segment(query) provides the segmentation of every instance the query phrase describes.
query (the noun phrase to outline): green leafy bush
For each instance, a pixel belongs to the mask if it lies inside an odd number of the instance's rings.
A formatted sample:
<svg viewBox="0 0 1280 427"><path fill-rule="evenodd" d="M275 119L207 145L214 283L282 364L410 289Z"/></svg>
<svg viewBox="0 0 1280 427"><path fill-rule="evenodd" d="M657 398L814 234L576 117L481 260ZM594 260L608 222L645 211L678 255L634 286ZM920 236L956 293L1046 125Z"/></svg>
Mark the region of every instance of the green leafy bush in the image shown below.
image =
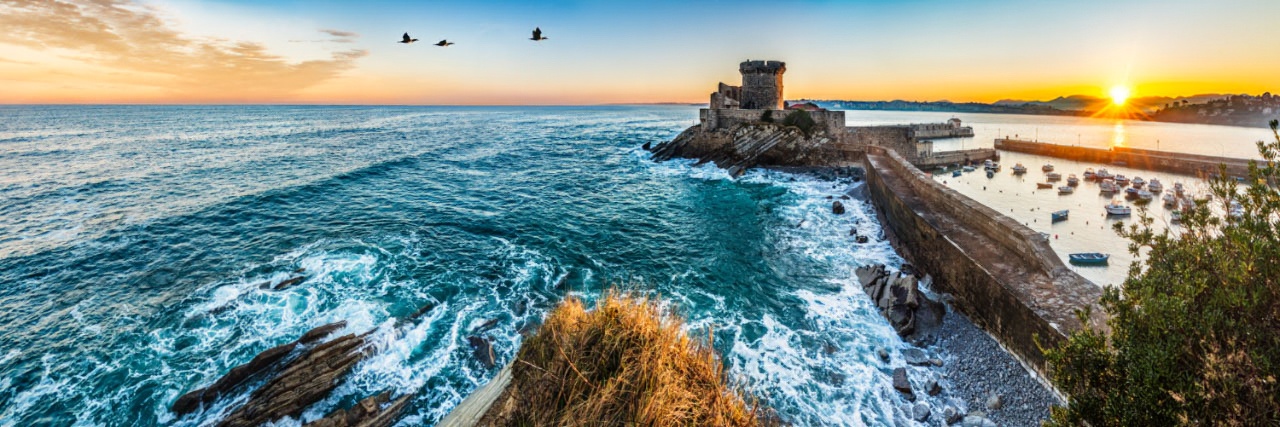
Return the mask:
<svg viewBox="0 0 1280 427"><path fill-rule="evenodd" d="M804 110L794 110L783 120L782 124L786 126L793 126L798 128L803 131L806 135L811 135L813 129L816 123L808 112Z"/></svg>
<svg viewBox="0 0 1280 427"><path fill-rule="evenodd" d="M1225 166L1210 182L1211 203L1221 205L1215 212L1206 202L1184 212L1180 232L1152 231L1153 219L1144 213L1138 223L1126 228L1117 223L1116 231L1130 240L1130 253L1147 255L1146 260L1132 266L1123 288L1106 288L1101 304L1109 317L1109 331L1079 330L1056 348L1046 350L1051 380L1070 396L1068 407L1054 407L1048 425L1147 426L1213 424L1235 426L1280 425L1280 387L1276 386L1280 363L1280 191L1268 185L1279 179L1280 134L1272 121L1275 142L1257 142L1264 161L1250 165L1250 184L1245 188L1226 176ZM1229 215L1231 202L1239 202L1239 215Z"/></svg>

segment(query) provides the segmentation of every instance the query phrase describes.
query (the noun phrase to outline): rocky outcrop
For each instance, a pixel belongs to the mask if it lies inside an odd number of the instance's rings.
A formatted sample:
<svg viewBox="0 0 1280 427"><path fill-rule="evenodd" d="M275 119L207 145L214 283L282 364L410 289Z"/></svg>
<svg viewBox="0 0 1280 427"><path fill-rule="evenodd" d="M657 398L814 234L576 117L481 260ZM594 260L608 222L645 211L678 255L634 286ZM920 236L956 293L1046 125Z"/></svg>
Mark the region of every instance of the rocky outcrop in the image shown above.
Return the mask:
<svg viewBox="0 0 1280 427"><path fill-rule="evenodd" d="M692 126L671 141L660 143L651 148L653 160L664 161L676 158L686 158L699 159L699 163L712 162L721 168L728 169L731 175L736 176L755 166L829 166L833 162L843 157L837 148L838 135L829 135L821 129L808 134L796 127L764 122L740 124L730 129L706 131L700 126Z"/></svg>
<svg viewBox="0 0 1280 427"><path fill-rule="evenodd" d="M307 346L344 327L346 322L337 322L312 329L295 341L268 349L259 354L249 362L235 367L211 386L192 391L178 398L171 407L172 411L180 415L190 413L245 384L248 380L262 377L280 362L289 356L296 349L301 346Z"/></svg>
<svg viewBox="0 0 1280 427"><path fill-rule="evenodd" d="M393 401L389 390L377 395L369 397L360 401L352 408L344 410L340 409L333 412L321 419L305 424L304 427L389 427L397 420L400 414L409 402L410 395L401 396Z"/></svg>
<svg viewBox="0 0 1280 427"><path fill-rule="evenodd" d="M931 300L919 290L917 279L913 276L900 273L891 273L882 265L860 267L856 270L856 274L865 292L889 321L897 333L905 339L917 341L927 339L930 333L940 325L946 308L940 303ZM915 364L924 365L930 362L921 354Z"/></svg>
<svg viewBox="0 0 1280 427"><path fill-rule="evenodd" d="M309 406L328 396L340 383L343 377L357 364L372 352L366 345L366 335L348 334L307 349L303 354L287 363L282 370L264 385L252 393L248 402L223 419L218 425L225 427L242 427L257 426L286 417L297 417Z"/></svg>
<svg viewBox="0 0 1280 427"><path fill-rule="evenodd" d="M269 349L261 353L248 363L235 367L211 386L187 393L175 401L171 409L179 415L191 413L255 380L266 379L265 384L251 392L247 402L219 421L218 426L231 427L258 426L288 417L299 417L307 407L327 397L356 365L372 353L367 341L368 334L347 334L325 342L320 340L346 327L345 321L314 328L296 341ZM366 427L389 426L395 421L408 402L408 395L392 400L388 392L362 400L354 408L336 411L328 416L309 425L325 427L356 426Z"/></svg>

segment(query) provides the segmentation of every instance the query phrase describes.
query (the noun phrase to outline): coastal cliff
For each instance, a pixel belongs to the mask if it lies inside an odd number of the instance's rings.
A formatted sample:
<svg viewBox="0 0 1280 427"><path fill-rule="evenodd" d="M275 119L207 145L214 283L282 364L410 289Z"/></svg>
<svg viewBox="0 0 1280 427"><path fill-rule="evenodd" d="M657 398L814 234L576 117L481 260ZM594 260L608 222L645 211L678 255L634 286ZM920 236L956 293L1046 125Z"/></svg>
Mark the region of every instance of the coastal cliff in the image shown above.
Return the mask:
<svg viewBox="0 0 1280 427"><path fill-rule="evenodd" d="M836 166L845 156L837 143L841 137L822 129L805 132L801 127L758 121L737 124L727 129L706 130L704 126L694 126L687 129L674 139L652 147L653 159L659 162L677 158L699 159L700 163L711 162L737 176L755 166Z"/></svg>

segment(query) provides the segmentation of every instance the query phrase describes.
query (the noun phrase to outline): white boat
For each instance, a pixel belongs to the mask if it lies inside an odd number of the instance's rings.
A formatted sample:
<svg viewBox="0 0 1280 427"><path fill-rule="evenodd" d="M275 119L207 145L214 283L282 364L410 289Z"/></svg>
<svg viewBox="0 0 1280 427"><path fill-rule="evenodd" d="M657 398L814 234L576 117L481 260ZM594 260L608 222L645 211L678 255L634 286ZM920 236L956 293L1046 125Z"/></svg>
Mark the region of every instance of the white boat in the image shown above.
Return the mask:
<svg viewBox="0 0 1280 427"><path fill-rule="evenodd" d="M1042 167L1042 171L1049 172L1053 171L1055 167L1051 164L1047 163L1043 166Z"/></svg>
<svg viewBox="0 0 1280 427"><path fill-rule="evenodd" d="M1131 181L1132 186L1135 188L1139 188L1143 187L1146 183L1147 182L1140 177L1135 176Z"/></svg>
<svg viewBox="0 0 1280 427"><path fill-rule="evenodd" d="M1235 200L1231 200L1229 206L1229 214L1231 218L1238 219L1242 218L1244 214L1244 210L1241 204Z"/></svg>
<svg viewBox="0 0 1280 427"><path fill-rule="evenodd" d="M1177 204L1177 198L1171 193L1165 193L1162 198L1163 206L1167 208L1174 208Z"/></svg>
<svg viewBox="0 0 1280 427"><path fill-rule="evenodd" d="M1105 194L1111 194L1120 190L1113 180L1107 179L1100 182L1100 191Z"/></svg>
<svg viewBox="0 0 1280 427"><path fill-rule="evenodd" d="M1182 219L1182 212L1179 210L1173 210L1170 214L1170 222L1176 224L1180 223Z"/></svg>
<svg viewBox="0 0 1280 427"><path fill-rule="evenodd" d="M1118 216L1127 216L1131 215L1131 208L1127 206L1121 205L1113 201L1109 204L1105 206L1106 213L1109 215Z"/></svg>
<svg viewBox="0 0 1280 427"><path fill-rule="evenodd" d="M1085 180L1091 180L1095 179L1096 175L1095 171L1091 168L1088 168L1084 171L1083 176Z"/></svg>
<svg viewBox="0 0 1280 427"><path fill-rule="evenodd" d="M993 167L993 161L989 159L985 160L984 161L983 166L984 164L984 169L989 169Z"/></svg>
<svg viewBox="0 0 1280 427"><path fill-rule="evenodd" d="M1071 186L1076 186L1079 184L1080 180L1074 174L1070 174L1067 179L1067 184Z"/></svg>
<svg viewBox="0 0 1280 427"><path fill-rule="evenodd" d="M1058 187L1059 193L1061 195L1071 194L1075 191L1075 187L1069 186L1060 186L1062 187Z"/></svg>
<svg viewBox="0 0 1280 427"><path fill-rule="evenodd" d="M1061 174L1054 172L1050 172L1046 174L1046 181L1058 181L1062 179L1062 178Z"/></svg>
<svg viewBox="0 0 1280 427"><path fill-rule="evenodd" d="M972 166L965 166L963 167L962 168L963 172L972 172L976 170L976 168Z"/></svg>
<svg viewBox="0 0 1280 427"><path fill-rule="evenodd" d="M1137 199L1136 203L1143 204L1149 203L1154 199L1154 195L1150 192L1145 190L1139 190L1137 193Z"/></svg>
<svg viewBox="0 0 1280 427"><path fill-rule="evenodd" d="M1163 191L1163 186L1161 182L1156 178L1152 178L1147 184L1148 189L1152 192L1158 194Z"/></svg>
<svg viewBox="0 0 1280 427"><path fill-rule="evenodd" d="M1112 179L1115 177L1104 168L1099 169L1095 175L1095 179L1100 181L1103 180Z"/></svg>
<svg viewBox="0 0 1280 427"><path fill-rule="evenodd" d="M1178 182L1175 182L1174 187L1174 191L1176 196L1180 197L1184 196L1185 189L1182 183Z"/></svg>
<svg viewBox="0 0 1280 427"><path fill-rule="evenodd" d="M1023 174L1027 172L1027 168L1020 163L1015 164L1012 168L1011 168L1014 174Z"/></svg>
<svg viewBox="0 0 1280 427"><path fill-rule="evenodd" d="M1121 174L1117 174L1119 175L1115 175L1114 180L1117 185L1124 187L1124 186L1128 186L1129 182L1129 179L1123 175Z"/></svg>

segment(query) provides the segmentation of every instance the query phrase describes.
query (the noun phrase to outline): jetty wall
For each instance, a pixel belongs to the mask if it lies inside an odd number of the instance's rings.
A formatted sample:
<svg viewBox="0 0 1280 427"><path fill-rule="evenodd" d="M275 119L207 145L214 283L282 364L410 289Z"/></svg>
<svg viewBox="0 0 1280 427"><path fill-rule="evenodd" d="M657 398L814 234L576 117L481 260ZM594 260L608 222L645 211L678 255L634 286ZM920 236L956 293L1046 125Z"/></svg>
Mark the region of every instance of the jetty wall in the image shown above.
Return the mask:
<svg viewBox="0 0 1280 427"><path fill-rule="evenodd" d="M893 150L877 147L866 147L866 162L868 190L898 251L920 271L933 275L933 289L953 295L952 304L998 340L1028 367L1045 376L1045 359L1037 344L1054 345L1082 325L1075 314L1076 310L1097 304L1102 289L1066 268L1043 236L984 205L934 181ZM1101 325L1101 310L1094 310L1095 318L1090 322Z"/></svg>
<svg viewBox="0 0 1280 427"><path fill-rule="evenodd" d="M1078 161L1105 164L1116 164L1121 161L1128 167L1156 171L1192 175L1211 175L1220 173L1220 165L1226 165L1228 176L1247 177L1249 160L1232 158L1120 147L1115 147L1108 149L1063 145L1004 138L995 139L995 149L1048 156Z"/></svg>

